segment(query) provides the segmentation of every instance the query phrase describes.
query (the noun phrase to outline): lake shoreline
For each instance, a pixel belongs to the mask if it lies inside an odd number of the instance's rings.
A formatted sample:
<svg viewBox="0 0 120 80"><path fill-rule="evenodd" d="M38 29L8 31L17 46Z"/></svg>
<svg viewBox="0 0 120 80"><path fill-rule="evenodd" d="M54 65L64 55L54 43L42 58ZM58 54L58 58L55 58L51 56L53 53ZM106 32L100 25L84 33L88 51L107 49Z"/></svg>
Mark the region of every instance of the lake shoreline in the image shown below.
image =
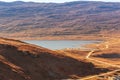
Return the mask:
<svg viewBox="0 0 120 80"><path fill-rule="evenodd" d="M84 48L85 45L90 44L100 43L102 41L94 40L73 40L75 41L71 40L26 40L28 41L24 40L24 42L32 44L39 46L40 46L53 50L60 50L61 49L72 48L70 49L74 48L72 49L79 48L79 49L82 48L80 49Z"/></svg>
<svg viewBox="0 0 120 80"><path fill-rule="evenodd" d="M17 37L13 36L15 37L11 36L5 37L7 38L21 40L105 40L111 37L107 36L103 36L97 35L98 36L94 35L77 35L79 36L73 35L67 35L65 36L46 36L32 37L28 36L24 37L16 36Z"/></svg>

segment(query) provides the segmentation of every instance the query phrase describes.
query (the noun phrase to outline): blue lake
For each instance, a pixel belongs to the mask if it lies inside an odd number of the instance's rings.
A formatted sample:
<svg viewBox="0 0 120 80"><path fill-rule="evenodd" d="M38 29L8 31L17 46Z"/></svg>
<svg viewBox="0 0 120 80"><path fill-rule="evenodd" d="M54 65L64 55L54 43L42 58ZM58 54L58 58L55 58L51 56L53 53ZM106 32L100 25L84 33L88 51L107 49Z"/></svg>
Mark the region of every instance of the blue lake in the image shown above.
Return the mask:
<svg viewBox="0 0 120 80"><path fill-rule="evenodd" d="M50 49L54 50L58 49L71 48L80 48L85 45L88 44L94 43L98 43L102 41L93 41L87 40L89 41L77 40L72 40L74 41L70 40L43 40L45 41L39 40L26 40L28 41L23 41L31 44L33 44L44 47Z"/></svg>

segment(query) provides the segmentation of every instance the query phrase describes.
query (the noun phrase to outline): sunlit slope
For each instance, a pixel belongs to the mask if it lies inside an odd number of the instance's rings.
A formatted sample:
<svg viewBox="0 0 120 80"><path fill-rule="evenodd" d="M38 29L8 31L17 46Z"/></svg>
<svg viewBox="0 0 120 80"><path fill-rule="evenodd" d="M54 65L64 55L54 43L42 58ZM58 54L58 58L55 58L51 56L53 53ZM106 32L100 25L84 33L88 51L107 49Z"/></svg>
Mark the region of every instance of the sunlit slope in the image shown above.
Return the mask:
<svg viewBox="0 0 120 80"><path fill-rule="evenodd" d="M19 2L14 2L10 3L0 2L0 36L16 38L23 39L52 39L50 38L59 39L65 39L67 36L67 39L71 39L69 38L76 39L80 39L85 37L86 38L84 39L89 38L94 39L93 35L94 36L100 37L100 38L104 36L118 36L120 31L120 26L119 28L120 22L120 3L96 2L82 1L63 3L39 3L25 2L21 2L17 1ZM92 35L91 38L90 35L91 35ZM88 35L89 35L89 37L87 36Z"/></svg>

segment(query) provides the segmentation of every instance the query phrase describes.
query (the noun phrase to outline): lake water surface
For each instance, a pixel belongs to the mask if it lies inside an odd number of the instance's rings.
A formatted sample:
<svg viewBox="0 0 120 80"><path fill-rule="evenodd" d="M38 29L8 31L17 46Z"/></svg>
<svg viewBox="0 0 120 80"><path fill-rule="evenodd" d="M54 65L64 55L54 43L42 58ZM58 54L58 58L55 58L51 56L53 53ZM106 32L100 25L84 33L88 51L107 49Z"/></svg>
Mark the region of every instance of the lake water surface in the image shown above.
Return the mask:
<svg viewBox="0 0 120 80"><path fill-rule="evenodd" d="M75 41L69 40L44 40L46 41L38 40L30 40L26 41L23 41L31 44L33 44L44 47L50 49L54 50L57 49L71 48L80 48L85 45L88 44L94 43L98 43L101 41L95 41L87 40L89 41L77 40L73 40Z"/></svg>

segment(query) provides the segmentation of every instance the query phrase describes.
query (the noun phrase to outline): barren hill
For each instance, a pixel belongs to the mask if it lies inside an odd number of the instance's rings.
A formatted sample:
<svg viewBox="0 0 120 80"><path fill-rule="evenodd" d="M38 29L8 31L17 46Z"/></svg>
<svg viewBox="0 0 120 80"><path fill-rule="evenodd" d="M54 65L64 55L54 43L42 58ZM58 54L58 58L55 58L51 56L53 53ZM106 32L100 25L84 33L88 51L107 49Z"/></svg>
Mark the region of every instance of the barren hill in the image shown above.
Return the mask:
<svg viewBox="0 0 120 80"><path fill-rule="evenodd" d="M5 39L1 38L0 41L0 80L58 80L72 78L79 78L85 76L96 74L107 71L107 69L99 68L98 68L93 64L89 62L82 59L78 59L80 60L74 58L74 59L65 55L58 53L54 51L49 50L42 47L37 46L25 43L20 41L9 39Z"/></svg>
<svg viewBox="0 0 120 80"><path fill-rule="evenodd" d="M7 3L5 2L0 2L0 36L16 38L30 38L35 39L40 37L42 38L57 37L57 38L62 37L77 36L75 37L80 38L81 35L95 35L97 36L113 34L117 35L118 34L119 36L120 28L120 3L99 2L79 1L75 2L61 3L42 3L24 2L18 1L16 2Z"/></svg>

